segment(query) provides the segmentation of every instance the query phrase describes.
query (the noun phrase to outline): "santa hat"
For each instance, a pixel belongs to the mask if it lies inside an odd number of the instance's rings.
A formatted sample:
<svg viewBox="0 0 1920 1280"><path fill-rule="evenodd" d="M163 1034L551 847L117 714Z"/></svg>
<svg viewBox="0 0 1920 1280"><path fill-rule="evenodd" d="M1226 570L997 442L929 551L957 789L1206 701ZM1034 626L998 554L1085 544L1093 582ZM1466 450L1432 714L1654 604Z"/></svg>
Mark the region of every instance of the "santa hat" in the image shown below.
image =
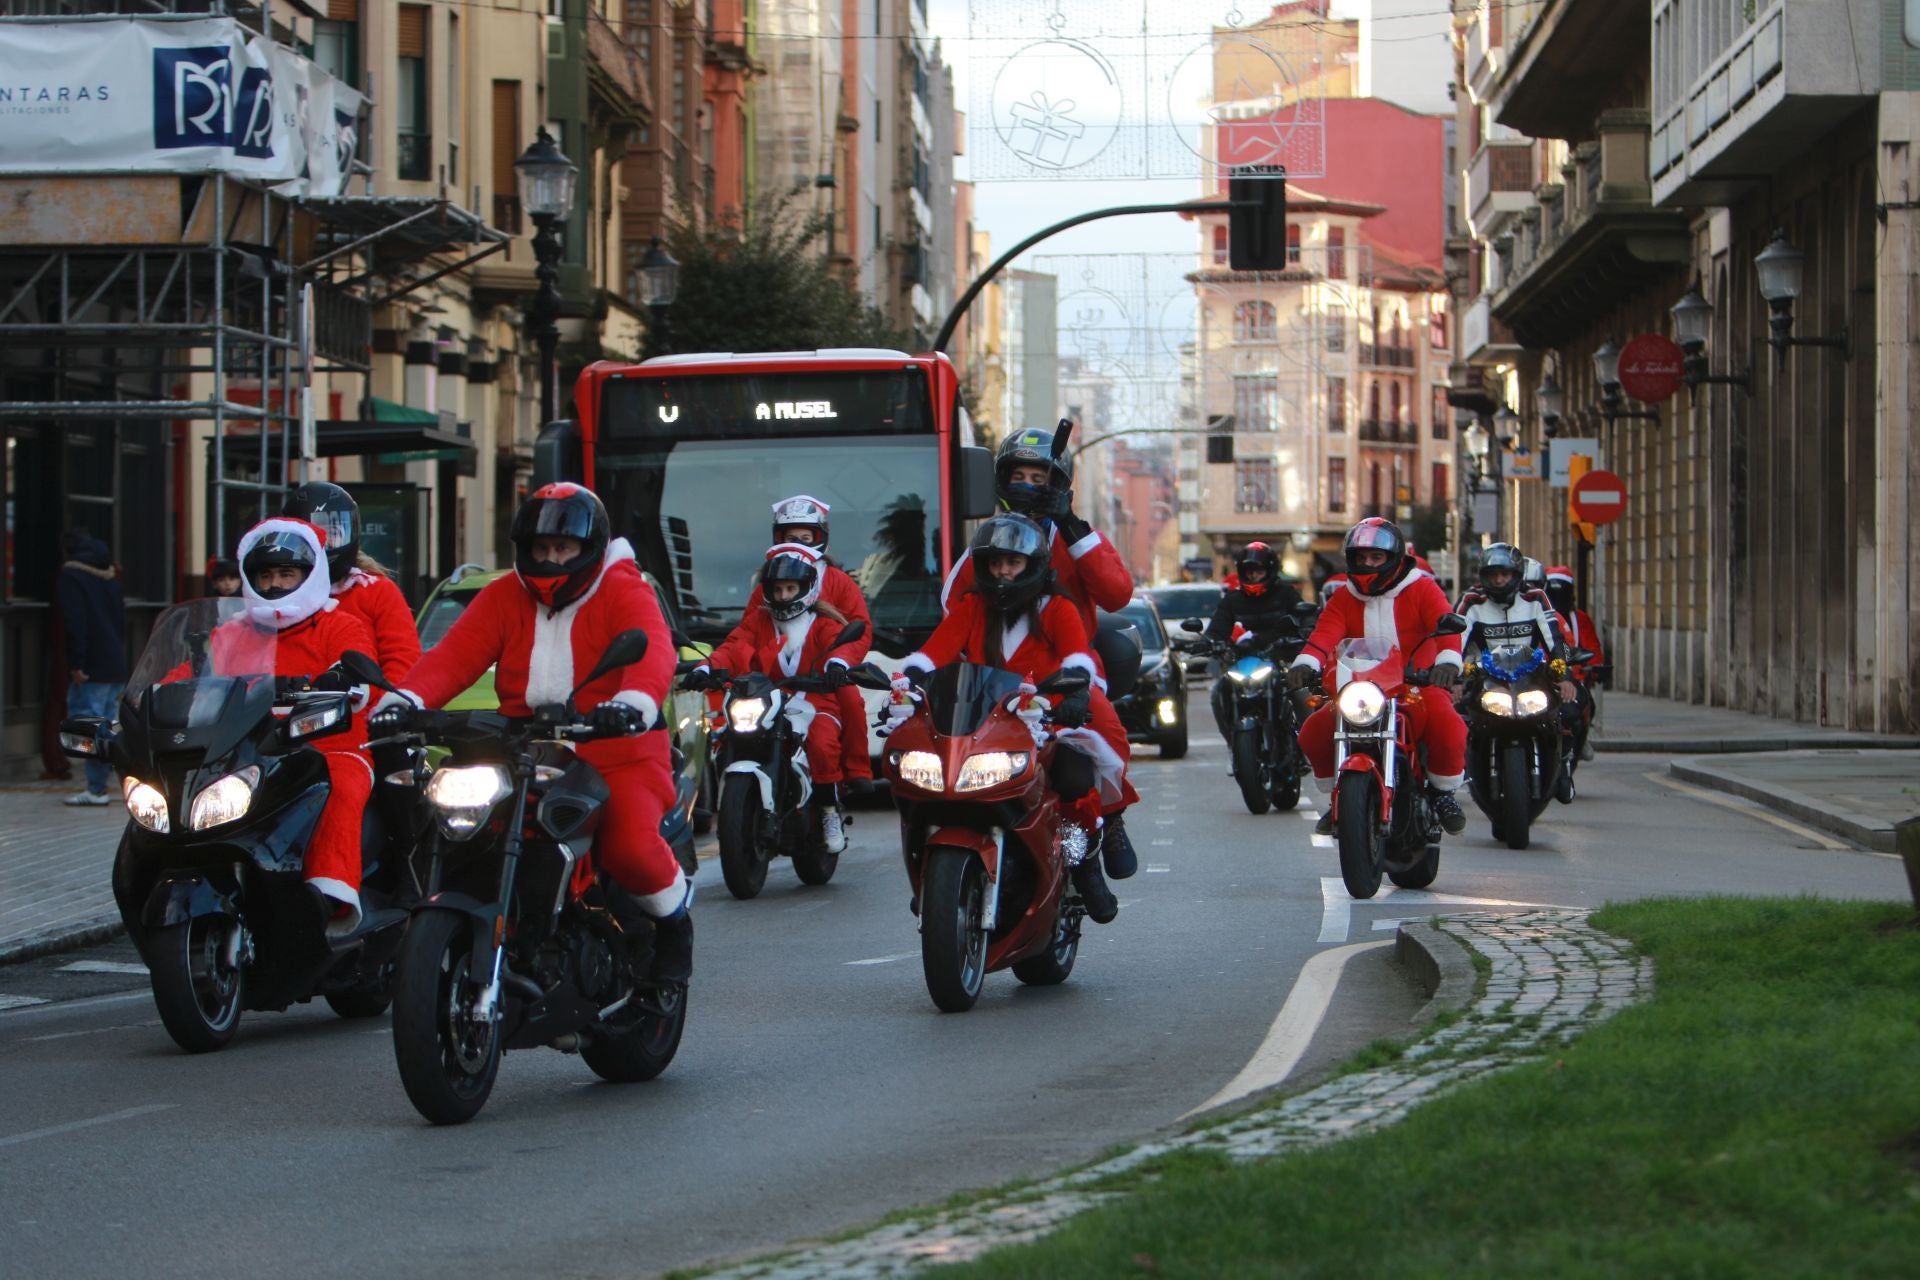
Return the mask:
<svg viewBox="0 0 1920 1280"><path fill-rule="evenodd" d="M1571 569L1565 566L1552 566L1546 570L1546 579L1549 583L1559 582L1569 585L1574 584L1574 578Z"/></svg>

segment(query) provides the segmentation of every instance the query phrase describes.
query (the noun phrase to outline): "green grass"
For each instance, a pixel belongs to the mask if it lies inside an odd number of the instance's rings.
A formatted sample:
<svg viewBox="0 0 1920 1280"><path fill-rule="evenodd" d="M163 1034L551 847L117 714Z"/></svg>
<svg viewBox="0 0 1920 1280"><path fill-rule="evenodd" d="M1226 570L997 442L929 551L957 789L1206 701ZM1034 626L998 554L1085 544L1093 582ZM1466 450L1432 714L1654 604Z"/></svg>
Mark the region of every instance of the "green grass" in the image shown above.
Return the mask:
<svg viewBox="0 0 1920 1280"><path fill-rule="evenodd" d="M1050 1238L939 1272L944 1280L980 1277L1547 1276L1920 1276L1920 931L1886 927L1912 913L1885 904L1699 899L1614 906L1595 917L1597 926L1631 939L1657 964L1656 995L1545 1058L1442 1097L1389 1129L1312 1151L1237 1167L1218 1160L1167 1160L1125 1199L1080 1217Z"/></svg>

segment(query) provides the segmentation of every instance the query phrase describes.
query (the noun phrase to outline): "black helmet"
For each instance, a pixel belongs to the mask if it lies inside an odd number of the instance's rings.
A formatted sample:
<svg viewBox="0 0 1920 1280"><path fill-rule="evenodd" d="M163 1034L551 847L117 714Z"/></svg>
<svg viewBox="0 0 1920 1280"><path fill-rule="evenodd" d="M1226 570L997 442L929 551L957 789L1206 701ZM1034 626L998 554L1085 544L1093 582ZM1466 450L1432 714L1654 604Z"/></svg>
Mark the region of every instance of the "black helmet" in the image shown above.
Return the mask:
<svg viewBox="0 0 1920 1280"><path fill-rule="evenodd" d="M305 520L321 530L325 542L330 580L336 584L343 582L354 566L358 557L360 524L357 503L344 488L330 482L316 481L303 484L290 490L280 515Z"/></svg>
<svg viewBox="0 0 1920 1280"><path fill-rule="evenodd" d="M610 543L610 520L602 503L591 490L576 484L558 481L539 488L515 513L509 534L515 548L515 569L524 587L536 601L556 611L580 598L596 580ZM562 563L534 560L532 552L533 539L541 535L573 537L582 543L582 550L572 560Z"/></svg>
<svg viewBox="0 0 1920 1280"><path fill-rule="evenodd" d="M769 550L760 576L765 606L773 617L783 621L797 618L817 602L822 584L819 554L803 544L780 543ZM790 600L776 601L772 587L778 582L794 582L799 584L799 593Z"/></svg>
<svg viewBox="0 0 1920 1280"><path fill-rule="evenodd" d="M298 533L285 529L271 530L262 533L247 549L243 560L244 578L249 585L254 584L258 574L268 569L290 567L301 571L301 583L291 587L262 589L255 585L252 590L262 599L269 601L279 600L297 591L317 567L312 544Z"/></svg>
<svg viewBox="0 0 1920 1280"><path fill-rule="evenodd" d="M1250 596L1259 596L1279 578L1279 559L1269 545L1259 540L1247 544L1236 563L1236 569L1240 582L1240 589ZM1247 582L1247 574L1250 569L1264 569L1266 576L1262 581L1255 583Z"/></svg>
<svg viewBox="0 0 1920 1280"><path fill-rule="evenodd" d="M984 521L973 536L970 546L974 559L974 586L1001 615L1011 615L1028 607L1049 591L1053 584L1048 537L1033 520L1019 514L1002 514ZM1027 560L1026 568L1012 580L1000 580L990 573L986 560L992 553L1011 553L1023 555Z"/></svg>
<svg viewBox="0 0 1920 1280"><path fill-rule="evenodd" d="M1550 603L1557 612L1570 619L1576 609L1575 580L1571 569L1565 566L1551 566L1546 569L1546 593Z"/></svg>
<svg viewBox="0 0 1920 1280"><path fill-rule="evenodd" d="M1504 607L1513 603L1521 588L1526 559L1515 546L1507 543L1493 543L1483 553L1478 573L1481 589L1494 602ZM1505 571L1513 575L1503 586L1496 587L1489 580L1489 574L1494 571Z"/></svg>
<svg viewBox="0 0 1920 1280"><path fill-rule="evenodd" d="M1395 524L1382 518L1370 517L1354 525L1345 539L1344 550L1348 587L1360 595L1371 597L1381 596L1401 582L1412 568L1405 537ZM1364 568L1357 563L1357 554L1363 551L1381 551L1387 554L1387 563L1377 568Z"/></svg>
<svg viewBox="0 0 1920 1280"><path fill-rule="evenodd" d="M1040 519L1049 519L1059 511L1071 490L1073 479L1073 463L1069 457L1054 457L1054 432L1030 428L1013 433L999 447L995 460L996 487L1003 510ZM1015 465L1039 465L1049 468L1049 482L1045 485L1013 484L1009 477Z"/></svg>

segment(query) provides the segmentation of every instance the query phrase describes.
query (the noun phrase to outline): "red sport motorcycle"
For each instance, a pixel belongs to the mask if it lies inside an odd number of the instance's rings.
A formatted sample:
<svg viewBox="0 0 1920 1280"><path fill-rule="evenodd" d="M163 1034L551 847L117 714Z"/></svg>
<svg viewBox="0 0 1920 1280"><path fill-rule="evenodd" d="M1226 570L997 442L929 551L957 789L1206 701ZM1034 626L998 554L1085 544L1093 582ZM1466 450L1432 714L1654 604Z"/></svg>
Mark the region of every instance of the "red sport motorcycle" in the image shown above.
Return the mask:
<svg viewBox="0 0 1920 1280"><path fill-rule="evenodd" d="M919 708L892 731L883 762L901 813L904 856L921 924L923 970L930 996L943 1012L964 1012L975 1004L987 973L1010 967L1023 983L1048 986L1065 981L1075 964L1085 909L1070 880L1070 869L1097 852L1088 829L1075 821L1049 783L1050 767L1060 746L1046 730L1045 714L1030 702L1035 696L1064 697L1088 686L1085 673L1067 669L1032 687L1017 674L987 666L959 662L928 675L918 694Z"/></svg>

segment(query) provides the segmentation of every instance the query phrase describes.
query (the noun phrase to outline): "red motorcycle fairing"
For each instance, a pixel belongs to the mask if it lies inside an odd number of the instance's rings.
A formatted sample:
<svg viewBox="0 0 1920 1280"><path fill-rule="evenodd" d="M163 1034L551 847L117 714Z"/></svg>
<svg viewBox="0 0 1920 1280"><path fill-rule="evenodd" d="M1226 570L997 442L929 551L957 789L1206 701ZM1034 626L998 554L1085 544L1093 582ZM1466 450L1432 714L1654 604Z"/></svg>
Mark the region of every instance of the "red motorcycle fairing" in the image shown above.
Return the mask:
<svg viewBox="0 0 1920 1280"><path fill-rule="evenodd" d="M929 847L940 846L969 848L980 857L989 879L999 879L1001 847L988 833L964 826L944 826L928 833L924 844Z"/></svg>
<svg viewBox="0 0 1920 1280"><path fill-rule="evenodd" d="M1363 752L1350 753L1339 769L1339 773L1360 772L1373 774L1379 782L1380 808L1379 818L1383 824L1390 821L1393 790L1386 785L1379 763L1374 757ZM1338 789L1336 784L1333 803L1337 818Z"/></svg>

